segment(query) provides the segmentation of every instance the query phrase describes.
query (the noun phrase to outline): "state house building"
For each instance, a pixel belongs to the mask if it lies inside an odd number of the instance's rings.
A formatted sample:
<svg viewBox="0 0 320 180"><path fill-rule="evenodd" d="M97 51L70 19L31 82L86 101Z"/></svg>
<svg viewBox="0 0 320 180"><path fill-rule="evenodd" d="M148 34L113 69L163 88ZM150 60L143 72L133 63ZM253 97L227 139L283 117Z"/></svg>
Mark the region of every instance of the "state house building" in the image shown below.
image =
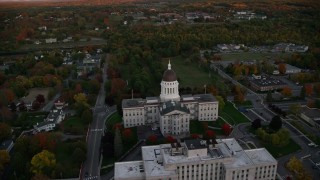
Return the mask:
<svg viewBox="0 0 320 180"><path fill-rule="evenodd" d="M189 125L190 120L207 121L216 121L218 118L218 102L215 97L210 94L184 95L179 96L179 85L176 74L171 68L171 65L169 61L168 68L164 73L161 84L161 92L160 97L148 97L145 99L140 98L130 99L125 99L122 101L123 117L123 123L125 128L127 128L144 125L150 125L160 127L161 133L164 135L189 135Z"/></svg>

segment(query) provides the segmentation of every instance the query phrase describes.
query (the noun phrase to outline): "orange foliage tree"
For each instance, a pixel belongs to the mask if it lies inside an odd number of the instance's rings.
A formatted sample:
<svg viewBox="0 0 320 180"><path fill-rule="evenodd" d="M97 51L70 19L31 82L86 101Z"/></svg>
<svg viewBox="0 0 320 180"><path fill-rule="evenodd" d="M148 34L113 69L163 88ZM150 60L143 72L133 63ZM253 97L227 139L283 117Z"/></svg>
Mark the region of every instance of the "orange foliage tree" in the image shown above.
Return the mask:
<svg viewBox="0 0 320 180"><path fill-rule="evenodd" d="M313 85L311 84L306 84L304 85L305 91L307 96L311 96L313 92Z"/></svg>
<svg viewBox="0 0 320 180"><path fill-rule="evenodd" d="M283 88L281 92L282 95L288 97L290 97L292 95L292 91L290 87L287 86Z"/></svg>
<svg viewBox="0 0 320 180"><path fill-rule="evenodd" d="M286 64L284 63L279 63L278 65L278 69L280 74L285 74L286 72Z"/></svg>

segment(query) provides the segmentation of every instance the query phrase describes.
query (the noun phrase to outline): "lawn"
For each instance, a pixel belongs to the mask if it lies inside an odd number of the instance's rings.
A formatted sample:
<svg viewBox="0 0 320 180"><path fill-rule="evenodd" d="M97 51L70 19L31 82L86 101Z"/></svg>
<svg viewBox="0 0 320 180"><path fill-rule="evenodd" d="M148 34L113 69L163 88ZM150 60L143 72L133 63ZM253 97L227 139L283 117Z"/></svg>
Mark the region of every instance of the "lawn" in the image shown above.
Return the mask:
<svg viewBox="0 0 320 180"><path fill-rule="evenodd" d="M245 61L252 60L261 60L272 59L276 57L284 57L289 55L291 54L284 54L266 53L262 53L246 52L242 52L240 53L220 53L219 55L221 56L222 60L226 61L233 60Z"/></svg>
<svg viewBox="0 0 320 180"><path fill-rule="evenodd" d="M202 122L197 120L191 120L190 123L190 134L204 134L205 130L205 128L206 124L211 127L214 127L214 129L212 129L216 134L217 135L224 135L223 131L221 129L222 125L225 123L222 119L218 118L217 121L213 121L207 122L206 121Z"/></svg>
<svg viewBox="0 0 320 180"><path fill-rule="evenodd" d="M278 158L295 152L301 149L301 147L297 144L296 144L291 138L289 142L286 146L282 147L274 146L270 144L263 144L264 147L276 158Z"/></svg>
<svg viewBox="0 0 320 180"><path fill-rule="evenodd" d="M38 123L43 122L46 117L48 116L48 112L25 112L14 122L14 126L17 126L22 127L23 130L33 128L33 124L34 125Z"/></svg>
<svg viewBox="0 0 320 180"><path fill-rule="evenodd" d="M212 72L211 74L211 78L210 79L209 73L204 70L205 69L201 67L200 68L198 64L191 62L186 63L183 59L182 57L178 56L179 57L172 58L171 61L172 68L176 73L179 83L180 87L192 87L190 88L197 87L204 87L205 84L211 84L213 76L214 76ZM167 68L168 61L163 61L163 65Z"/></svg>
<svg viewBox="0 0 320 180"><path fill-rule="evenodd" d="M61 127L62 128L64 132L75 134L84 134L86 132L88 124L80 119L82 118L75 116L66 119L62 122Z"/></svg>
<svg viewBox="0 0 320 180"><path fill-rule="evenodd" d="M108 117L108 120L107 118L105 125L106 123L107 130L110 131L110 129L113 134L114 132L114 125L118 123L121 123L122 122L122 118L120 114L116 113L113 113L112 115Z"/></svg>
<svg viewBox="0 0 320 180"><path fill-rule="evenodd" d="M226 102L225 106L222 113L220 114L219 115L229 122L232 126L233 125L241 123L249 122L249 120L233 106L233 104L229 102Z"/></svg>

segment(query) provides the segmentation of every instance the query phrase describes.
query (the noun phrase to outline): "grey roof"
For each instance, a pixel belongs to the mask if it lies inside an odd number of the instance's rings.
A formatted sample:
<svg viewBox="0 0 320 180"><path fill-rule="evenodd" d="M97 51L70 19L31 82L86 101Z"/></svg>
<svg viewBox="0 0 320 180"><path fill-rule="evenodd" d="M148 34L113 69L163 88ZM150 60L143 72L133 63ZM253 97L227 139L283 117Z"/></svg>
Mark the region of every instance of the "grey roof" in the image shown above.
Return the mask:
<svg viewBox="0 0 320 180"><path fill-rule="evenodd" d="M46 121L38 123L35 125L34 124L34 128L38 128L51 124L56 124L54 122Z"/></svg>
<svg viewBox="0 0 320 180"><path fill-rule="evenodd" d="M194 139L190 139L192 140L186 140L184 141L188 149L189 150L198 149L202 149L207 148L206 140Z"/></svg>
<svg viewBox="0 0 320 180"><path fill-rule="evenodd" d="M139 107L143 107L145 103L145 100L141 98L137 98L133 99L123 99L122 102L122 108L126 108Z"/></svg>
<svg viewBox="0 0 320 180"><path fill-rule="evenodd" d="M53 122L55 122L61 113L62 109L55 109L51 111L47 117L46 120L49 121L49 119L53 119Z"/></svg>
<svg viewBox="0 0 320 180"><path fill-rule="evenodd" d="M186 113L190 113L189 109L185 106L179 102L172 101L168 101L166 102L161 105L162 109L160 112L161 115L164 115L171 112L175 110L181 111Z"/></svg>
<svg viewBox="0 0 320 180"><path fill-rule="evenodd" d="M194 98L198 100L200 102L215 102L217 101L215 97L211 94L196 94L198 95L194 95Z"/></svg>
<svg viewBox="0 0 320 180"><path fill-rule="evenodd" d="M256 84L256 85L261 87L266 86L282 86L287 84L285 83L279 79L277 79L264 75L262 75L261 79L251 79L250 82Z"/></svg>

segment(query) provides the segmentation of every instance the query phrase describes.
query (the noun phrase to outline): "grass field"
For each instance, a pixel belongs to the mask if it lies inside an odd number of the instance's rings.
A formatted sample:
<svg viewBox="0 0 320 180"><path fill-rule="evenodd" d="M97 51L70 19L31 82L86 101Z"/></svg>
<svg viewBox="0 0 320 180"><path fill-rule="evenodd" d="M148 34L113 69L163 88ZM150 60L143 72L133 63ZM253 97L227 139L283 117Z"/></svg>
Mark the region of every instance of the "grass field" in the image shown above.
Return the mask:
<svg viewBox="0 0 320 180"><path fill-rule="evenodd" d="M284 147L280 147L274 146L270 144L264 144L264 147L276 158L278 158L289 154L297 151L301 149L301 147L297 144L291 139L290 139L289 143L285 146Z"/></svg>
<svg viewBox="0 0 320 180"><path fill-rule="evenodd" d="M65 119L62 123L63 131L67 133L78 134L84 134L86 132L88 124L87 126L86 122L82 121L81 118L77 117L71 117L67 119Z"/></svg>
<svg viewBox="0 0 320 180"><path fill-rule="evenodd" d="M48 112L24 112L26 113L22 113L20 117L14 122L14 126L18 126L22 127L23 131L25 129L29 129L31 128L37 123L43 122L46 117L48 116Z"/></svg>
<svg viewBox="0 0 320 180"><path fill-rule="evenodd" d="M229 123L233 125L236 124L242 123L249 122L249 120L233 106L233 104L229 102L226 102L225 106L222 113L220 114L219 115L229 122Z"/></svg>
<svg viewBox="0 0 320 180"><path fill-rule="evenodd" d="M187 62L180 56L178 56L170 59L172 68L175 72L177 76L179 83L179 87L189 87L193 88L196 87L201 89L202 88L204 93L204 85L209 85L215 83L221 85L219 86L224 86L224 84L221 80L219 76L212 72L210 72L203 67L200 67L198 63L192 62ZM167 69L168 60L167 59L162 61L163 66Z"/></svg>
<svg viewBox="0 0 320 180"><path fill-rule="evenodd" d="M288 56L291 54L286 54L278 53L280 54L270 53L262 53L246 52L243 52L239 53L221 53L217 55L220 55L223 61L236 60L242 61L253 60L262 60L273 59L276 57L283 57Z"/></svg>

